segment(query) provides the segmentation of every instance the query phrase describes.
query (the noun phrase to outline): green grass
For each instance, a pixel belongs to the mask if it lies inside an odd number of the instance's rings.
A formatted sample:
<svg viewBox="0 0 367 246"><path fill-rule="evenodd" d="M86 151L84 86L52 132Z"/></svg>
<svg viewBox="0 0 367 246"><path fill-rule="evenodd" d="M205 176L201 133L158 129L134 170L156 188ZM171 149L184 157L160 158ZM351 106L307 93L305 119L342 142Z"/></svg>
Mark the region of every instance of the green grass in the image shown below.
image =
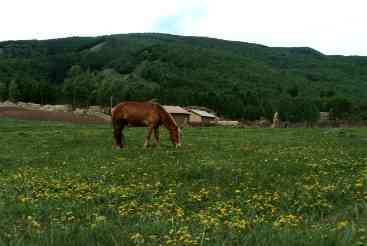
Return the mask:
<svg viewBox="0 0 367 246"><path fill-rule="evenodd" d="M126 130L127 147L122 150L113 150L112 129L107 125L80 125L0 119L0 245L363 245L367 243L367 129L247 129L215 127L184 129L183 148L176 149L169 142L166 130L161 131L162 147L142 148L146 128L130 128Z"/></svg>

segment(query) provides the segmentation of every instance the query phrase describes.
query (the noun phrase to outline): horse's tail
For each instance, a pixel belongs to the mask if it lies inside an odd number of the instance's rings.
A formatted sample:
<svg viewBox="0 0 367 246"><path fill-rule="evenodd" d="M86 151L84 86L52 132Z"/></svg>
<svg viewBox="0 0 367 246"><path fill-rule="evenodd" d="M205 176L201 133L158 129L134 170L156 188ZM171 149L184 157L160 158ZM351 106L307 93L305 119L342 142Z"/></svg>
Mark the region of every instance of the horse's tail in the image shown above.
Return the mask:
<svg viewBox="0 0 367 246"><path fill-rule="evenodd" d="M111 109L111 124L113 128L114 129L118 128L119 124L118 113L117 115L118 110L116 109L121 108L121 105L122 107L121 103L117 105L112 108Z"/></svg>
<svg viewBox="0 0 367 246"><path fill-rule="evenodd" d="M113 115L116 109L116 105L115 107L112 107L111 110L111 117Z"/></svg>

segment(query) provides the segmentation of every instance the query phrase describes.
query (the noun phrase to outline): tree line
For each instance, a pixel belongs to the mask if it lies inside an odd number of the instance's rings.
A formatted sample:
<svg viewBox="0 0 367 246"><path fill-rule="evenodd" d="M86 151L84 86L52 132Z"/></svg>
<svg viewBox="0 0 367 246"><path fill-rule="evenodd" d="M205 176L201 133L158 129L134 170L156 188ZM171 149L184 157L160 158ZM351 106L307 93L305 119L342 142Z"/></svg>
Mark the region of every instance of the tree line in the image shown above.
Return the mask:
<svg viewBox="0 0 367 246"><path fill-rule="evenodd" d="M60 85L52 85L45 81L19 81L13 80L7 83L0 82L0 101L10 100L14 102L21 101L32 102L44 104L49 103L66 103L71 104L75 107L94 105L109 106L112 98L114 104L126 100L144 101L153 99L163 104L176 104L186 106L205 106L213 109L220 115L234 119L257 120L263 117L271 120L274 112L278 111L282 120L292 122L314 122L318 120L320 111L330 112L332 117L340 119L367 120L367 104L354 104L348 98L337 96L333 90L321 91L319 97L311 97L301 96L301 89L296 85L286 89L279 88L277 92L268 92L260 89L256 90L242 90L238 84L227 90L194 90L186 87L176 88L165 87L164 85L147 81L142 78L131 75L122 74L113 69L105 69L101 71L92 71L88 69L84 69L79 65L73 65L68 71L64 82Z"/></svg>

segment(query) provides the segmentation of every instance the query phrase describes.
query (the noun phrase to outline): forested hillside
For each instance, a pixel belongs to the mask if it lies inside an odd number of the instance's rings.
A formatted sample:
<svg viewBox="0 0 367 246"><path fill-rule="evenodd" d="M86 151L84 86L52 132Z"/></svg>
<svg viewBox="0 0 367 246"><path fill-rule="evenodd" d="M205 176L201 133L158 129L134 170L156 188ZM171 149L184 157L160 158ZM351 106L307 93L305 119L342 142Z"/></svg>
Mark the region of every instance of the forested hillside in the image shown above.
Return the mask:
<svg viewBox="0 0 367 246"><path fill-rule="evenodd" d="M274 111L280 111L283 119L292 121L315 120L320 110L333 112L335 117L363 119L367 118L367 57L327 56L310 48L276 48L241 42L234 42L208 38L175 36L166 34L126 34L98 37L78 37L39 41L35 40L0 42L0 100L27 101L42 103L70 103L74 105L108 104L112 95L115 103L124 100L147 100L154 99L165 104L196 105L213 108L222 115L234 118L249 119L257 119L262 116L270 118Z"/></svg>

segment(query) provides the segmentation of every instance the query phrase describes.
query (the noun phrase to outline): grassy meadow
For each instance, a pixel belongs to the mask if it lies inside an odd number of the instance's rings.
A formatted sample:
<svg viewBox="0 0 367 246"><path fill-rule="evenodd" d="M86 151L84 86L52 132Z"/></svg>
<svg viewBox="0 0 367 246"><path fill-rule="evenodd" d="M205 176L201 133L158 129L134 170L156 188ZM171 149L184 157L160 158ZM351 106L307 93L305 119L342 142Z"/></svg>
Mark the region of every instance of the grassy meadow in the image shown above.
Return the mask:
<svg viewBox="0 0 367 246"><path fill-rule="evenodd" d="M213 127L183 129L183 148L176 149L169 143L167 132L161 129L162 146L142 149L146 128L130 128L126 130L127 147L121 151L112 148L112 128L108 125L85 125L0 119L0 245L330 245L367 245L367 129L248 129Z"/></svg>

